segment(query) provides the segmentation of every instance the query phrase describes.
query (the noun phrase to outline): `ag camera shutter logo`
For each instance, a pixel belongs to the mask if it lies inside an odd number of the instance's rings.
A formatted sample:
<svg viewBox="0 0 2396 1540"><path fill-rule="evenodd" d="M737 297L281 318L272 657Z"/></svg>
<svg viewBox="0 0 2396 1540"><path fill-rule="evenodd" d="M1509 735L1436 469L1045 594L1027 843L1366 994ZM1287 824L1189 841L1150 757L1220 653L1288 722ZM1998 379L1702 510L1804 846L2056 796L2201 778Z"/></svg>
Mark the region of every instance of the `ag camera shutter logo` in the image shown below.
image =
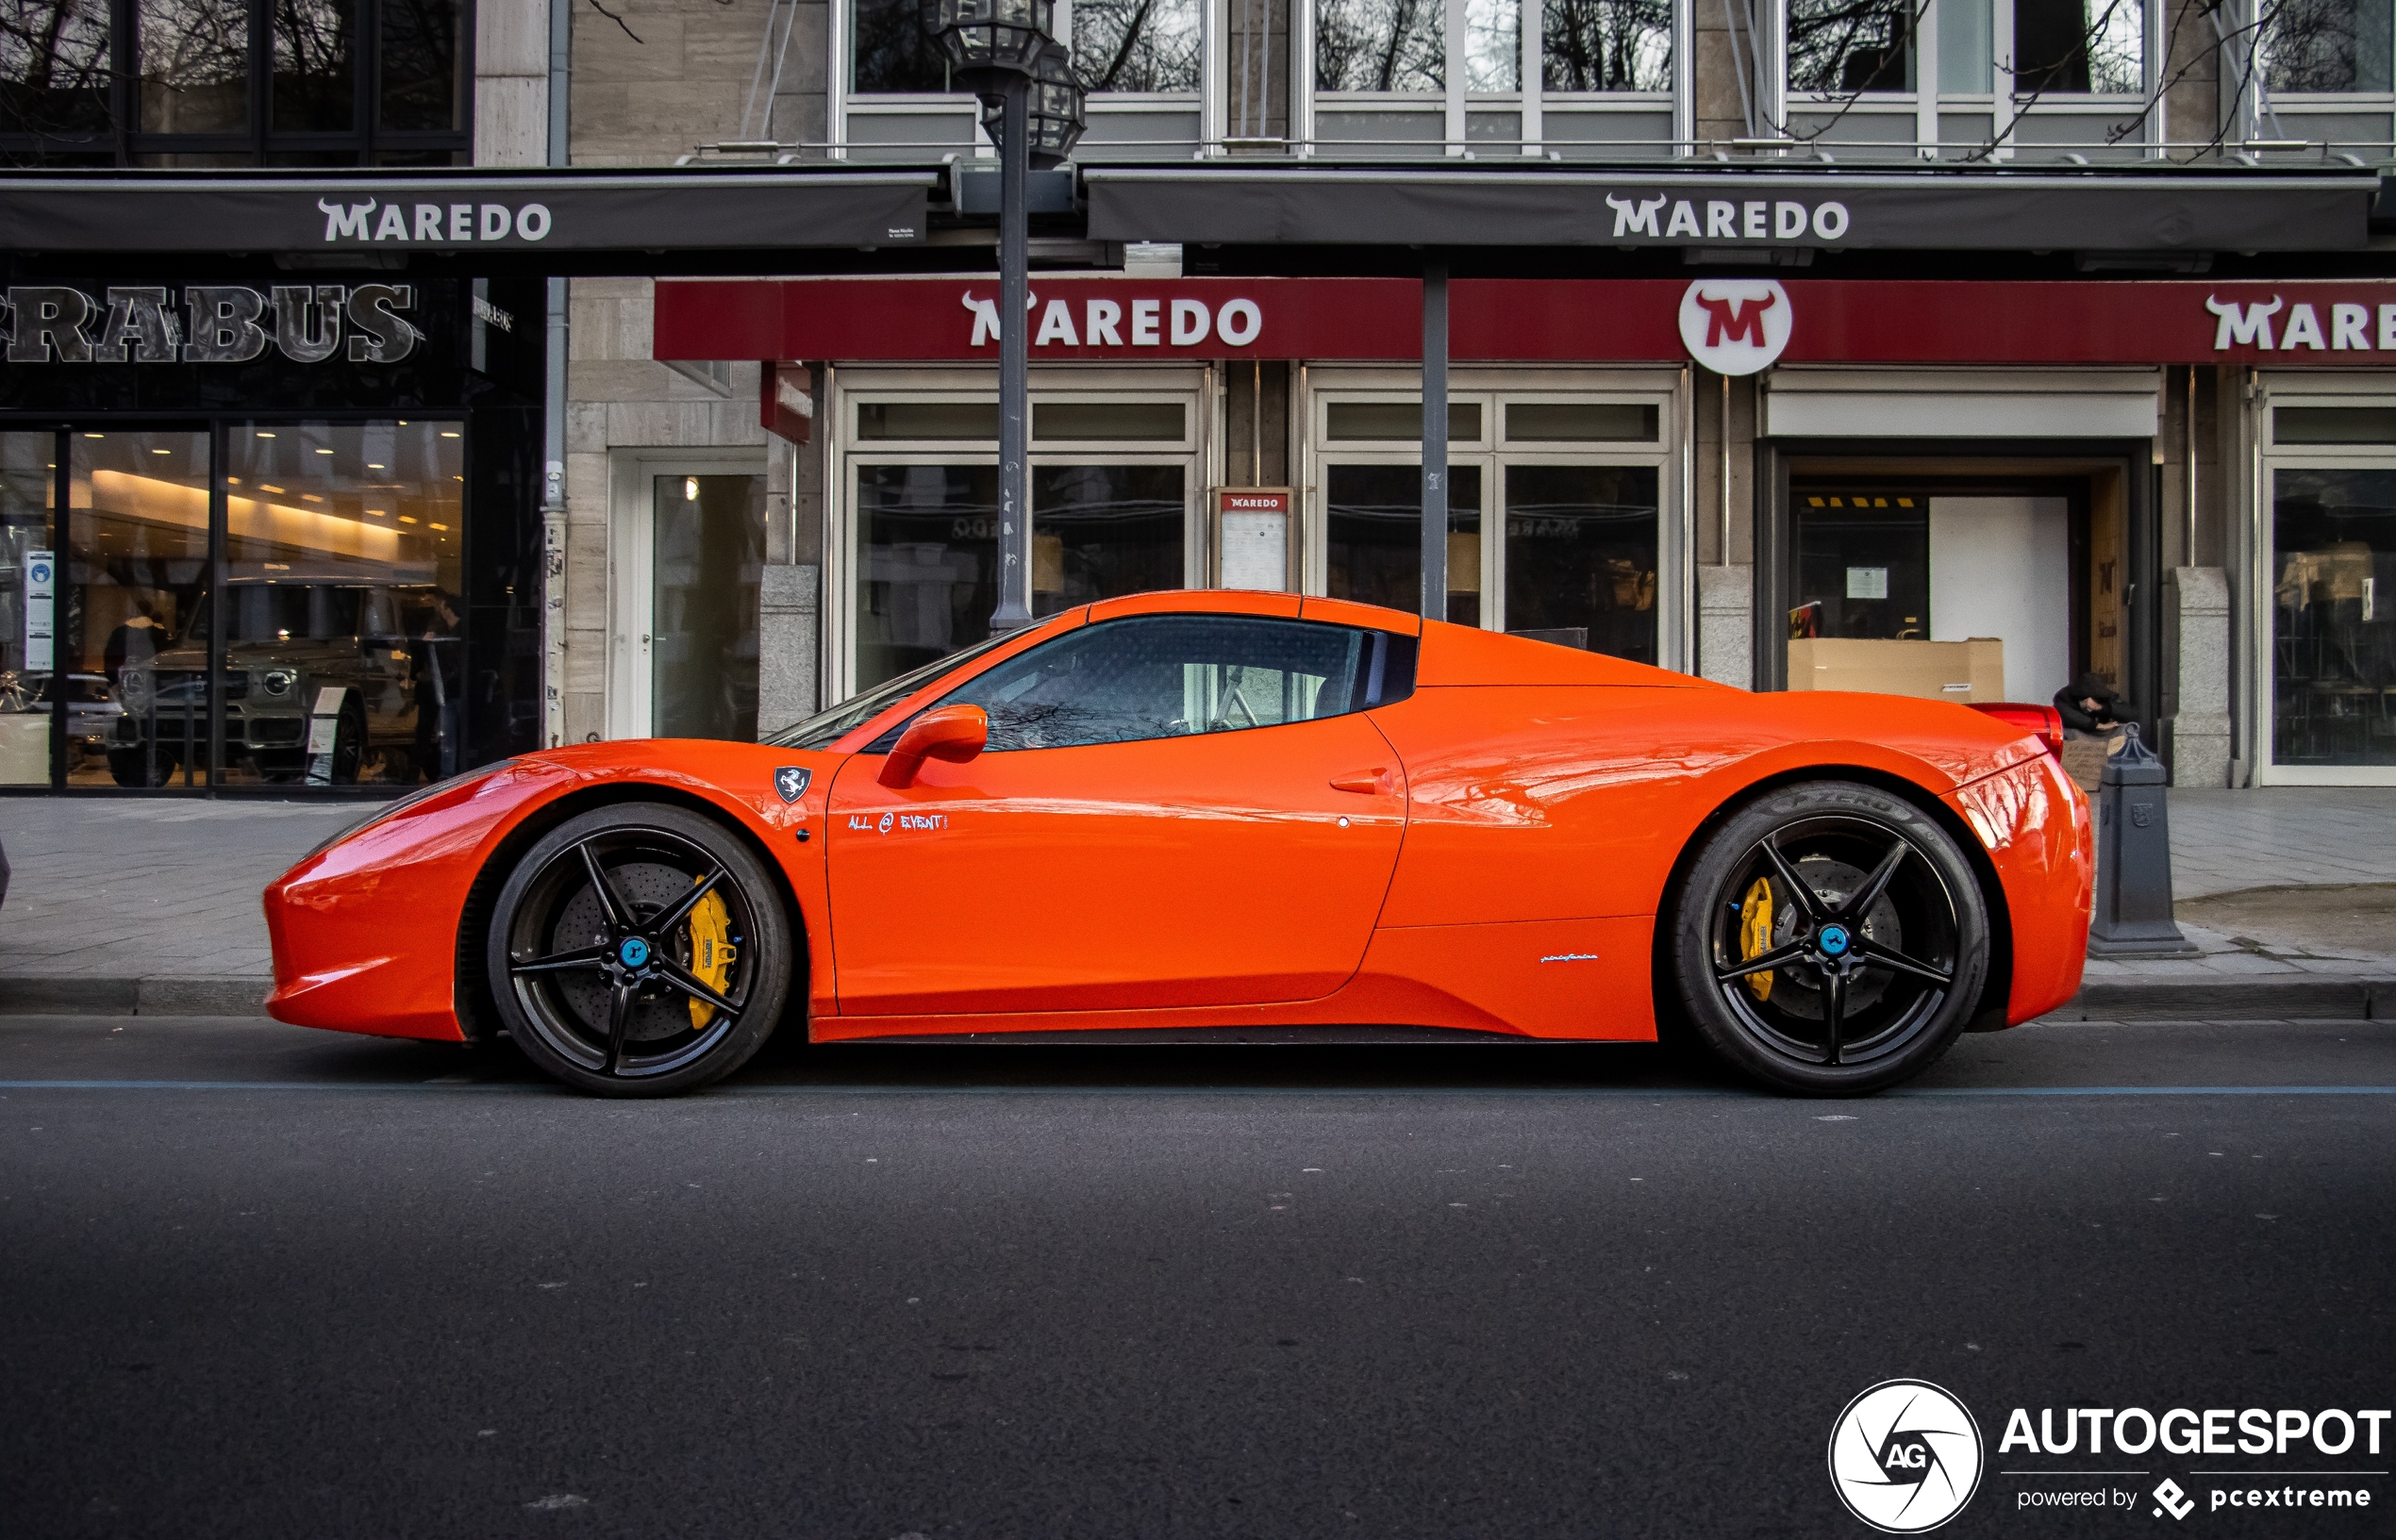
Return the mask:
<svg viewBox="0 0 2396 1540"><path fill-rule="evenodd" d="M1885 1533L1914 1534L1936 1529L1959 1513L1975 1493L1984 1470L1984 1446L1975 1420L1958 1399L1940 1387L1923 1381L1904 1379L1879 1383L1855 1398L1835 1421L1828 1450L1829 1474L1843 1504L1863 1523Z"/></svg>

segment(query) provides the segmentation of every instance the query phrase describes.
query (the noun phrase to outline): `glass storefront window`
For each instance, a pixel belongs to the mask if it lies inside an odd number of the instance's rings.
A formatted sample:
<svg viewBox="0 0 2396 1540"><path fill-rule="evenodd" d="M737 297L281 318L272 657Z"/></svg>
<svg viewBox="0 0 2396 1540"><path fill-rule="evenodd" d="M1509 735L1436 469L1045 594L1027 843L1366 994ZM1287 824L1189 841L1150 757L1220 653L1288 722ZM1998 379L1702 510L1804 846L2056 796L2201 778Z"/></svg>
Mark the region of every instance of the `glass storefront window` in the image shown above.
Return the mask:
<svg viewBox="0 0 2396 1540"><path fill-rule="evenodd" d="M65 570L58 642L74 674L99 676L116 695L118 707L102 731L71 736L67 754L68 784L134 787L207 786L209 733L206 641L201 633L209 594L209 450L203 432L109 430L72 434L71 541Z"/></svg>
<svg viewBox="0 0 2396 1540"><path fill-rule="evenodd" d="M56 435L42 433L0 433L0 786L47 786L51 779L51 723L55 692L57 596L59 589L54 523Z"/></svg>
<svg viewBox="0 0 2396 1540"><path fill-rule="evenodd" d="M2273 472L2273 762L2288 766L2396 766L2396 469L2280 469Z"/></svg>
<svg viewBox="0 0 2396 1540"><path fill-rule="evenodd" d="M764 552L765 478L759 474L659 475L654 486L652 704L654 733L662 737L710 738L755 742L757 736L759 640L757 623Z"/></svg>
<svg viewBox="0 0 2396 1540"><path fill-rule="evenodd" d="M1414 464L1334 464L1325 468L1329 596L1416 613L1421 609L1422 470ZM1452 464L1449 506L1447 620L1463 625L1480 624L1482 470L1477 464Z"/></svg>
<svg viewBox="0 0 2396 1540"><path fill-rule="evenodd" d="M1183 587L1186 563L1184 538L1187 501L1184 466L1034 465L1031 472L1033 613L1041 618L1096 600Z"/></svg>
<svg viewBox="0 0 2396 1540"><path fill-rule="evenodd" d="M442 778L464 766L459 751L464 694L462 571L463 422L413 419L353 424L250 422L229 425L223 599L195 621L182 651L202 667L210 632L222 630L226 783L411 784ZM330 719L330 744L315 743L318 719Z"/></svg>
<svg viewBox="0 0 2396 1540"><path fill-rule="evenodd" d="M856 689L870 688L986 638L997 596L997 468L993 465L862 464L857 467L855 601Z"/></svg>
<svg viewBox="0 0 2396 1540"><path fill-rule="evenodd" d="M1356 441L1421 442L1423 411L1420 402L1330 402L1325 407L1324 433L1328 441ZM1449 441L1475 442L1482 438L1480 403L1451 401L1449 407Z"/></svg>
<svg viewBox="0 0 2396 1540"><path fill-rule="evenodd" d="M1180 402L1037 402L1032 408L1031 438L1037 441L1074 440L1083 441L1138 440L1177 442L1186 439L1186 410Z"/></svg>
<svg viewBox="0 0 2396 1540"><path fill-rule="evenodd" d="M1509 631L1649 664L1657 662L1657 575L1660 472L1656 468L1512 464L1503 468L1506 505L1506 627Z"/></svg>

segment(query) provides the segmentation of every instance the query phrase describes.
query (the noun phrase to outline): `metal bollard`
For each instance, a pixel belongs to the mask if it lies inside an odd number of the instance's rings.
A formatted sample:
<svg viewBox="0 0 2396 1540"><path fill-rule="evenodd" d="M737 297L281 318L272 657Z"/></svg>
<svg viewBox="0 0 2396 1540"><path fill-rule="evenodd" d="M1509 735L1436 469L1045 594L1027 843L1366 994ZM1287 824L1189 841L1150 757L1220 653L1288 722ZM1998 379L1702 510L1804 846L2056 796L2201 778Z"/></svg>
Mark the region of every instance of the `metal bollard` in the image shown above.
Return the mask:
<svg viewBox="0 0 2396 1540"><path fill-rule="evenodd" d="M2200 950L2177 929L2173 912L2164 765L2140 741L2137 725L2130 723L2122 751L2109 757L2101 773L2097 802L2098 841L2097 890L2088 950L2091 957L2191 955Z"/></svg>

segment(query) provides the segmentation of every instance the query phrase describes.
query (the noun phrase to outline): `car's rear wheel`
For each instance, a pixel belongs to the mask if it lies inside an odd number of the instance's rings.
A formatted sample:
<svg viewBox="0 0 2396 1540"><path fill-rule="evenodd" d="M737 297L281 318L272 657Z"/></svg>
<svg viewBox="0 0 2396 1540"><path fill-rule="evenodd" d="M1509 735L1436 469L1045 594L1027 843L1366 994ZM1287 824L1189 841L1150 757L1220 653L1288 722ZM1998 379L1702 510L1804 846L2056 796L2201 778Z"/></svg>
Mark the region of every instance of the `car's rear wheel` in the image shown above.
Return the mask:
<svg viewBox="0 0 2396 1540"><path fill-rule="evenodd" d="M1709 836L1682 887L1673 937L1674 973L1690 1019L1713 1053L1734 1068L1780 1089L1813 1095L1851 1095L1880 1089L1918 1075L1950 1047L1975 1007L1988 973L1989 927L1980 888L1967 859L1945 830L1919 807L1880 788L1846 782L1814 782L1765 793L1733 814Z"/></svg>
<svg viewBox="0 0 2396 1540"><path fill-rule="evenodd" d="M722 825L685 809L655 803L620 803L576 816L541 837L520 856L494 902L487 946L488 968L498 1010L519 1046L542 1068L578 1089L608 1096L659 1098L713 1083L746 1062L770 1035L785 1005L793 970L792 936L778 887L756 853Z"/></svg>

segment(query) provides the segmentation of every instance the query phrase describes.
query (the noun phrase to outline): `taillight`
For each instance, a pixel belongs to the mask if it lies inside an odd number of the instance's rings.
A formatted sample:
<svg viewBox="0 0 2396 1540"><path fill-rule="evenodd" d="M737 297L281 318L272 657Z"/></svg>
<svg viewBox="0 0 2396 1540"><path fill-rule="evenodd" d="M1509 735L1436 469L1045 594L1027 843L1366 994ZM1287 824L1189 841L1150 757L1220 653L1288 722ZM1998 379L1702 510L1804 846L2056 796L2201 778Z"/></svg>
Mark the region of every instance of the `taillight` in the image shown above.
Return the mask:
<svg viewBox="0 0 2396 1540"><path fill-rule="evenodd" d="M2059 758L2065 739L2063 723L2058 711L2051 705L2004 703L1969 703L1972 708L2012 724L2039 738L2048 752Z"/></svg>

